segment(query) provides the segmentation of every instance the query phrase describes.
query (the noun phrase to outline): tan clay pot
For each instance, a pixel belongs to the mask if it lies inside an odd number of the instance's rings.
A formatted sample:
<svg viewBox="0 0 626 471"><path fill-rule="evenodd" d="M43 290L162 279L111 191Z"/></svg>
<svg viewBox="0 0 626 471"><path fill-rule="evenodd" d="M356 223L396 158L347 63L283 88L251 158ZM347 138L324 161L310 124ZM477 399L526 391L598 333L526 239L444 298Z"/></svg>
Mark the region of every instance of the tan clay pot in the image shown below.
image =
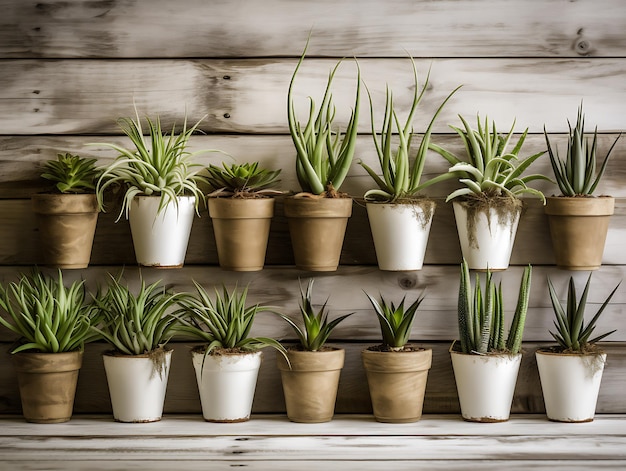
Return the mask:
<svg viewBox="0 0 626 471"><path fill-rule="evenodd" d="M32 197L33 210L37 216L40 238L41 253L44 264L60 268L75 269L86 268L89 264L98 215L98 208L96 196L92 194L37 194Z"/></svg>
<svg viewBox="0 0 626 471"><path fill-rule="evenodd" d="M67 422L71 418L79 370L82 364L83 351L61 353L39 353L21 352L13 355L13 360L17 371L23 414L27 422L40 423L56 423Z"/></svg>
<svg viewBox="0 0 626 471"><path fill-rule="evenodd" d="M352 198L313 198L289 197L284 199L284 209L288 222L296 267L303 270L314 271L335 271L338 266L348 219L352 212Z"/></svg>
<svg viewBox="0 0 626 471"><path fill-rule="evenodd" d="M614 212L614 198L607 196L599 197L548 197L545 210L548 216L553 249L557 265L561 268L571 270L597 270L601 265L610 217Z"/></svg>
<svg viewBox="0 0 626 471"><path fill-rule="evenodd" d="M385 352L368 350L362 351L362 358L367 378L375 419L380 422L393 423L403 423L416 422L421 418L428 372L432 362L432 349L427 349L419 351L395 352Z"/></svg>
<svg viewBox="0 0 626 471"><path fill-rule="evenodd" d="M210 216L212 220L220 266L224 269L238 271L257 271L262 269L264 264L269 234L274 208L274 198L244 199L220 198L209 198L208 203Z"/></svg>
<svg viewBox="0 0 626 471"><path fill-rule="evenodd" d="M316 352L289 350L288 354L291 369L283 355L277 353L277 364L281 374L283 388L288 418L293 422L306 423L318 423L330 421L333 417L340 374L344 363L345 353L344 349L334 348L330 350Z"/></svg>

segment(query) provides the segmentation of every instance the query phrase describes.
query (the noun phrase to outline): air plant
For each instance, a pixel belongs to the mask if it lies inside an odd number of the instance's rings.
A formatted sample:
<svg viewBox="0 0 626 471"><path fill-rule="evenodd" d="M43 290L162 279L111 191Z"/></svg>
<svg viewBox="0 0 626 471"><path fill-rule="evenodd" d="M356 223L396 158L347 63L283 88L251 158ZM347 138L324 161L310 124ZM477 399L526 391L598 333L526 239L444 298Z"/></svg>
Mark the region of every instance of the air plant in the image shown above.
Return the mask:
<svg viewBox="0 0 626 471"><path fill-rule="evenodd" d="M246 198L281 194L281 192L271 188L271 186L278 182L278 176L282 170L268 170L260 167L258 162L250 163L226 165L224 162L221 167L210 164L207 168L208 175L206 179L212 191L208 196L211 197L231 197Z"/></svg>
<svg viewBox="0 0 626 471"><path fill-rule="evenodd" d="M73 193L87 193L95 191L95 182L101 171L96 168L96 159L89 159L68 153L58 153L56 159L49 160L44 163L43 171L41 177L54 183L56 189L60 194Z"/></svg>

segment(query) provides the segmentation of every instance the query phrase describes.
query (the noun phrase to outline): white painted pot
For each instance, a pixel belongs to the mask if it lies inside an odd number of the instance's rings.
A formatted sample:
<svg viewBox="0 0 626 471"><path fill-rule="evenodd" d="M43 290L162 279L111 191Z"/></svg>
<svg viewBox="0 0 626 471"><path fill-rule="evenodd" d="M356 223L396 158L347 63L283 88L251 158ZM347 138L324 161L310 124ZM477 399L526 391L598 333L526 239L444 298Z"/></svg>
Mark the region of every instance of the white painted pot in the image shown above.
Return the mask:
<svg viewBox="0 0 626 471"><path fill-rule="evenodd" d="M160 196L136 196L131 203L129 218L136 258L139 265L154 267L171 268L183 267L184 261L195 212L195 197L191 196L178 197L178 206L172 201L159 212Z"/></svg>
<svg viewBox="0 0 626 471"><path fill-rule="evenodd" d="M250 417L257 379L263 353L259 351L240 354L217 354L205 355L203 350L192 350L192 358L199 390L204 420L211 422L240 422L247 421Z"/></svg>
<svg viewBox="0 0 626 471"><path fill-rule="evenodd" d="M114 420L122 422L152 422L159 421L162 415L171 361L172 350L166 350L163 357L164 363L161 372L149 355L128 355L104 354L103 359L112 405Z"/></svg>
<svg viewBox="0 0 626 471"><path fill-rule="evenodd" d="M500 422L509 420L512 401L522 356L521 354L507 355L488 355L466 354L450 351L460 404L462 416L464 420L476 422Z"/></svg>
<svg viewBox="0 0 626 471"><path fill-rule="evenodd" d="M545 351L536 351L536 357L546 410L548 419L561 422L588 422L593 420L595 413L603 371L606 360L606 354L594 354L582 355L553 353Z"/></svg>
<svg viewBox="0 0 626 471"><path fill-rule="evenodd" d="M462 203L454 201L453 206L462 254L467 262L470 269L487 270L504 270L508 268L521 213L521 207L509 217L499 218L495 209L475 212L475 220L468 225L468 210Z"/></svg>
<svg viewBox="0 0 626 471"><path fill-rule="evenodd" d="M420 205L407 203L398 204L384 203L366 203L367 211L375 247L379 270L394 271L401 271L418 270L422 268L435 206L435 202L428 202L432 208L426 213Z"/></svg>

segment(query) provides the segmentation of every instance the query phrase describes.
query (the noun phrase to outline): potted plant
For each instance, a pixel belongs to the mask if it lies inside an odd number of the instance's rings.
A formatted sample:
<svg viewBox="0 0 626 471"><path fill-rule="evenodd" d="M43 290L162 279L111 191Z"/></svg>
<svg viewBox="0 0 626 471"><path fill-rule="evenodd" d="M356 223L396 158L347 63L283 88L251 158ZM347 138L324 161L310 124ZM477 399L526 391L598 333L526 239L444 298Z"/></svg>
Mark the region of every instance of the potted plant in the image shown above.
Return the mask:
<svg viewBox="0 0 626 471"><path fill-rule="evenodd" d="M614 197L608 196L593 197L593 194L605 171L610 155L620 136L613 143L609 149L600 168L596 172L597 128L594 130L592 142L584 134L584 117L582 103L578 110L577 122L574 128L569 124L569 134L567 151L564 159L559 158L558 147L553 149L544 126L544 133L551 163L561 195L547 198L545 209L548 219L556 263L561 268L572 270L595 270L601 266L610 217L614 212Z"/></svg>
<svg viewBox="0 0 626 471"><path fill-rule="evenodd" d="M85 292L84 281L77 281L65 287L60 269L56 279L37 270L21 275L18 281L0 285L0 307L9 314L8 320L0 316L0 324L9 329L20 337L18 345L12 350L13 360L17 373L23 414L27 422L42 423L58 423L70 420L72 413L78 375L81 366L85 343L95 340L96 336L91 329L93 318L90 303L85 302Z"/></svg>
<svg viewBox="0 0 626 471"><path fill-rule="evenodd" d="M418 270L422 267L432 219L436 205L435 201L419 195L422 190L433 184L446 179L454 178L454 174L448 173L423 182L421 180L429 148L432 129L435 120L447 102L460 87L450 93L435 112L422 138L413 161L410 160L411 146L415 137L413 126L413 119L418 106L429 84L429 74L420 93L417 72L414 60L410 57L413 68L414 82L414 92L412 104L405 123L401 125L394 106L393 95L388 86L386 90L386 104L380 135L376 132L373 106L370 92L367 88L370 105L372 134L382 173L381 177L369 166L361 161L359 162L379 187L367 191L364 196L379 268L391 271ZM392 141L398 139L396 147ZM395 130L397 138L393 134Z"/></svg>
<svg viewBox="0 0 626 471"><path fill-rule="evenodd" d="M521 346L527 311L531 281L531 267L527 266L523 273L515 312L511 322L509 332L505 335L505 323L501 282L497 288L490 271L485 274L485 290L481 289L480 276L477 272L473 293L468 265L464 259L461 268L461 276L458 307L458 321L460 341L453 343L450 351L463 420L475 422L500 422L508 420L521 359Z"/></svg>
<svg viewBox="0 0 626 471"><path fill-rule="evenodd" d="M461 138L467 153L465 160L433 143L430 147L441 155L451 164L450 172L456 174L464 187L456 190L447 197L446 201L453 201L454 212L463 256L471 269L490 270L505 270L508 266L523 205L520 195L528 194L540 197L545 204L544 195L538 190L528 187L528 183L534 180L548 178L542 175L532 175L522 176L529 166L546 151L540 152L522 159L519 154L527 135L528 129L523 132L513 149L508 149L514 131L515 121L505 136L498 133L495 122L483 121L477 116L477 130L472 129L466 120L460 116L464 128L452 127Z"/></svg>
<svg viewBox="0 0 626 471"><path fill-rule="evenodd" d="M330 90L333 78L341 62L337 63L330 73L319 111L316 111L314 100L310 98L309 116L305 126L301 125L296 115L293 92L296 75L304 59L308 42L291 78L288 93L288 121L290 133L296 149L296 173L302 192L284 199L284 211L288 222L296 267L304 270L315 271L335 271L338 266L347 223L352 211L352 199L339 191L351 165L355 151L360 100L360 71L358 67L355 104L344 133L334 126L335 108Z"/></svg>
<svg viewBox="0 0 626 471"><path fill-rule="evenodd" d="M300 285L301 298L299 307L302 320L302 328L286 315L279 314L293 329L299 340L299 345L288 348L286 356L277 355L277 364L280 371L288 418L293 422L310 423L328 422L333 418L340 374L344 364L345 349L327 346L326 342L334 328L353 313L340 316L328 323L327 300L317 312L312 303L312 292L314 280L310 279L305 293Z"/></svg>
<svg viewBox="0 0 626 471"><path fill-rule="evenodd" d="M48 191L33 195L31 199L38 225L42 259L45 265L70 269L86 268L89 264L99 210L95 194L95 181L100 173L96 166L96 160L84 158L70 153L58 153L56 158L45 162L41 176L55 185Z"/></svg>
<svg viewBox="0 0 626 471"><path fill-rule="evenodd" d="M194 215L198 210L199 202L205 198L198 185L205 179L198 173L205 167L191 161L198 152L192 153L187 150L189 139L201 121L188 128L186 117L179 135L174 125L170 134L162 132L160 118L153 119L147 118L149 138L143 136L144 131L137 111L135 120L126 117L119 120L120 127L136 148L127 149L115 144L98 144L107 146L118 152L119 156L104 170L97 183L96 189L99 205L103 207L105 190L113 185L121 185L124 194L122 206L118 219L124 214L129 221L138 265L166 268L178 268L183 266Z"/></svg>
<svg viewBox="0 0 626 471"><path fill-rule="evenodd" d="M373 307L380 325L383 344L376 346L372 346L361 352L362 361L365 369L375 418L378 422L395 423L407 423L417 421L421 418L428 372L432 363L432 350L408 343L417 310L424 297L420 297L405 309L405 297L397 306L392 303L387 303L382 296L379 302L366 293Z"/></svg>
<svg viewBox="0 0 626 471"><path fill-rule="evenodd" d="M165 346L172 336L177 319L171 312L181 295L172 293L160 285L159 281L147 285L142 278L137 294L133 294L130 289L121 282L121 276L109 275L106 291L99 289L94 298L97 322L93 329L114 348L102 355L111 401L114 420L121 422L158 422L162 416L171 361L172 350Z"/></svg>
<svg viewBox="0 0 626 471"><path fill-rule="evenodd" d="M611 331L592 338L591 336L598 320L619 286L619 283L605 300L591 320L586 325L584 319L587 299L591 278L590 274L581 297L577 300L574 278L570 276L566 306L561 305L552 281L548 278L549 293L555 316L556 332L550 332L559 345L551 347L538 349L536 355L542 390L548 419L561 422L587 422L593 420L606 358L606 354L595 344L615 331Z"/></svg>
<svg viewBox="0 0 626 471"><path fill-rule="evenodd" d="M207 168L208 172L207 180L212 190L208 195L208 206L209 214L212 219L220 266L224 269L238 271L257 271L263 269L275 199L271 197L282 193L269 187L276 183L281 170L268 170L262 168L256 163L233 164L229 166L223 163L222 167L211 165Z"/></svg>
<svg viewBox="0 0 626 471"><path fill-rule="evenodd" d="M259 305L246 306L247 288L240 290L236 287L230 293L224 285L221 292L215 289L215 300L212 300L204 288L194 281L198 296L188 296L179 301L183 315L180 320L181 324L176 330L192 335L207 343L192 350L192 360L196 375L204 419L210 422L240 422L249 420L262 356L261 348L270 346L285 354L285 350L279 342L271 338L249 336L255 316L258 312L270 310L268 307Z"/></svg>

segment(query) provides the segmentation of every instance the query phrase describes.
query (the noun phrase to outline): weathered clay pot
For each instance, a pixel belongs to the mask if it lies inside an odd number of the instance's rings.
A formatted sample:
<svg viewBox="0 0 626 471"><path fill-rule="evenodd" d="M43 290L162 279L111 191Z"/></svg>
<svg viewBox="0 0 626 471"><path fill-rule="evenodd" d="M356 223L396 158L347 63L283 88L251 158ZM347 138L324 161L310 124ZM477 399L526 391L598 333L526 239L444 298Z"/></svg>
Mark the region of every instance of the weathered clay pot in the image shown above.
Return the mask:
<svg viewBox="0 0 626 471"><path fill-rule="evenodd" d="M280 370L288 418L293 422L308 423L318 423L330 421L333 416L340 374L344 364L345 350L337 348L314 352L306 351L288 350L289 365L283 355L277 354L277 365Z"/></svg>
<svg viewBox="0 0 626 471"><path fill-rule="evenodd" d="M14 364L17 371L23 414L27 422L40 423L59 423L69 421L72 415L73 406L79 370L82 364L83 351L61 353L39 353L21 352L13 355Z"/></svg>
<svg viewBox="0 0 626 471"><path fill-rule="evenodd" d="M607 196L599 197L548 197L546 202L545 211L548 216L553 249L557 266L569 270L597 270L601 265L610 218L614 211L614 198Z"/></svg>
<svg viewBox="0 0 626 471"><path fill-rule="evenodd" d="M348 219L352 212L352 198L321 198L287 197L284 201L284 211L288 222L296 267L303 270L314 271L335 271L338 266Z"/></svg>
<svg viewBox="0 0 626 471"><path fill-rule="evenodd" d="M220 267L224 269L236 271L257 271L262 269L264 264L274 206L274 198L237 199L229 198L209 198L208 202L209 214L212 219Z"/></svg>
<svg viewBox="0 0 626 471"><path fill-rule="evenodd" d="M375 419L380 422L393 423L403 423L416 422L421 418L428 373L432 362L432 349L400 352L382 352L369 350L362 351L362 360L366 373Z"/></svg>
<svg viewBox="0 0 626 471"><path fill-rule="evenodd" d="M99 211L96 196L92 194L37 194L32 196L32 206L37 218L40 237L41 256L45 265L69 269L75 269L86 268L89 264Z"/></svg>

